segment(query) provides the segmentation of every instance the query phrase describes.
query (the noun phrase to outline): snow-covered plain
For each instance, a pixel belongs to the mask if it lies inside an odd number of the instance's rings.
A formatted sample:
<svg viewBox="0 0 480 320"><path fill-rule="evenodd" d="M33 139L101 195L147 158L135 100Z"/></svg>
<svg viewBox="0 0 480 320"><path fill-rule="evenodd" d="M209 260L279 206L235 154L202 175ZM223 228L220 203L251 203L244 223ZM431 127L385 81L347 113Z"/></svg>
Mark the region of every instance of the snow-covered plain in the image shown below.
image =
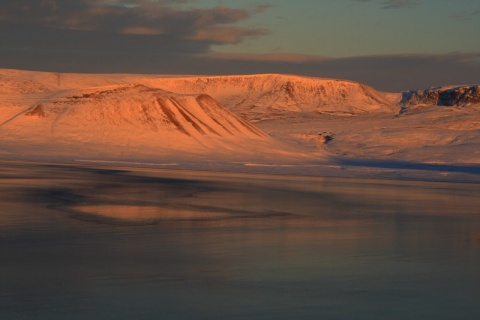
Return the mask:
<svg viewBox="0 0 480 320"><path fill-rule="evenodd" d="M478 85L454 86L418 91L392 93L380 92L369 86L351 81L283 75L211 76L114 75L68 74L11 70L0 70L0 160L27 160L149 166L194 169L279 173L286 174L324 175L469 181L480 181L480 89Z"/></svg>

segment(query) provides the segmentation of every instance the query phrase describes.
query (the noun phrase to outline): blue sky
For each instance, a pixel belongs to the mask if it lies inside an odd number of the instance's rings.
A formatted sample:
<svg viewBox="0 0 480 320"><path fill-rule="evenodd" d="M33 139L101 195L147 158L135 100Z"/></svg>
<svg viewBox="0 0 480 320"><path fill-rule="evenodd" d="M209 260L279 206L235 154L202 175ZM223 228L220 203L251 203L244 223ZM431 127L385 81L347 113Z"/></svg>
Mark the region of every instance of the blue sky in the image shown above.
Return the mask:
<svg viewBox="0 0 480 320"><path fill-rule="evenodd" d="M451 84L480 83L480 0L244 0L70 0L3 0L0 9L0 67L9 68L77 72L112 72L190 74L272 73L291 73L322 77L345 78L367 83L380 89L392 91Z"/></svg>

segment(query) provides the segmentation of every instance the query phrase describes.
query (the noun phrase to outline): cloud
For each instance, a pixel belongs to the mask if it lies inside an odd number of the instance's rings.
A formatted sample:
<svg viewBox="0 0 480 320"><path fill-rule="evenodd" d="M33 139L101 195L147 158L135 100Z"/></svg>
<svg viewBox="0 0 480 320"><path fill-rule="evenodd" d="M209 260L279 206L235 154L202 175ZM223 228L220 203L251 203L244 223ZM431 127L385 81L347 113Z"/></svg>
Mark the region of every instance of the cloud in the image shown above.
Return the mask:
<svg viewBox="0 0 480 320"><path fill-rule="evenodd" d="M382 9L393 9L408 8L412 8L417 6L420 2L420 0L385 0L387 1L383 1L383 4ZM370 0L354 0L352 1L365 3L369 2L373 2Z"/></svg>
<svg viewBox="0 0 480 320"><path fill-rule="evenodd" d="M384 4L383 9L391 9L410 8L415 7L419 4L420 0L387 0L389 1L385 1Z"/></svg>
<svg viewBox="0 0 480 320"><path fill-rule="evenodd" d="M224 7L196 8L194 0L80 0L73 1L57 0L2 0L0 12L0 59L2 68L9 68L65 72L112 73L203 74L285 73L324 77L349 79L366 83L382 90L397 91L449 84L480 83L480 54L455 53L444 55L386 55L340 58L282 53L256 54L223 54L212 52L212 45L239 43L247 38L257 38L268 34L269 30L243 26L250 17L268 10L270 6L260 6L243 9ZM420 2L413 1L355 0L361 2L390 5L398 8L412 6ZM472 14L480 14L474 10Z"/></svg>
<svg viewBox="0 0 480 320"><path fill-rule="evenodd" d="M253 15L260 13L270 7L264 5L248 9L229 8L222 6L211 8L197 8L190 6L184 9L183 5L191 3L186 0L181 1L165 0L161 1L149 0L78 0L74 1L52 0L2 0L2 6L0 10L0 28L14 30L29 28L33 34L36 29L51 29L54 36L57 31L63 32L71 31L73 36L77 32L86 32L121 35L136 35L155 36L160 35L164 38L176 39L181 46L181 42L203 42L207 47L212 44L226 44L237 43L248 37L257 37L267 34L268 30L237 26L237 23L244 21ZM162 43L162 37L155 40Z"/></svg>
<svg viewBox="0 0 480 320"><path fill-rule="evenodd" d="M269 32L265 29L257 29L249 30L244 28L234 27L213 27L215 28L201 29L196 31L193 35L187 38L196 41L205 41L216 44L234 44L242 41L244 37L256 38L265 35Z"/></svg>
<svg viewBox="0 0 480 320"><path fill-rule="evenodd" d="M470 14L466 12L456 12L458 13L453 13L449 15L449 19L450 18L454 20L463 20L468 19L470 18Z"/></svg>
<svg viewBox="0 0 480 320"><path fill-rule="evenodd" d="M453 13L449 15L450 18L454 20L460 21L461 20L468 20L475 17L476 16L480 15L480 10L478 10L471 12L472 11L467 12L467 11Z"/></svg>
<svg viewBox="0 0 480 320"><path fill-rule="evenodd" d="M271 62L294 63L302 64L303 63L321 61L330 60L334 58L324 56L300 54L282 53L253 54L243 53L211 53L204 55L205 58L214 60L237 61L254 61L271 63Z"/></svg>
<svg viewBox="0 0 480 320"><path fill-rule="evenodd" d="M122 34L135 35L160 35L165 33L164 29L158 28L138 27L126 27L120 31Z"/></svg>

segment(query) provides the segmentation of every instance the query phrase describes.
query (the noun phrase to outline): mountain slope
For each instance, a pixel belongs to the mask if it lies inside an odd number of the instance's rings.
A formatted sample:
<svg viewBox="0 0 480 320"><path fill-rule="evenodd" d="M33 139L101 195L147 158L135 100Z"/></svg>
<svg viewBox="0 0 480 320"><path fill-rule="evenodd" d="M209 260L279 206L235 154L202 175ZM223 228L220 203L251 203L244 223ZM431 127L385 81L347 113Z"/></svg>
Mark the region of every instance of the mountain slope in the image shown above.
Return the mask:
<svg viewBox="0 0 480 320"><path fill-rule="evenodd" d="M196 154L216 154L221 155L236 154L243 155L247 154L254 155L259 150L275 152L276 148L281 149L280 145L260 130L221 107L214 99L207 95L182 95L140 85L121 85L75 90L58 91L53 97L51 92L47 98L39 99L40 103L34 103L9 118L0 125L0 137L3 149L26 145L47 147L55 154L72 152L79 156L83 147L93 150L97 153L107 153L110 148L120 150L122 154L126 152L146 153L154 155L171 155L177 152Z"/></svg>
<svg viewBox="0 0 480 320"><path fill-rule="evenodd" d="M193 163L204 159L204 169L221 163L286 167L303 163L306 168L314 168L320 162L328 162L334 159L360 159L414 163L480 164L480 117L479 86L453 86L406 93L383 93L362 84L349 81L280 75L224 76L109 75L66 74L0 70L0 83L4 85L0 93L0 158L18 158L28 154L40 158L45 156L65 158L138 160L143 163L146 158L152 162ZM254 127L241 119L256 121Z"/></svg>
<svg viewBox="0 0 480 320"><path fill-rule="evenodd" d="M177 93L190 94L206 94L218 101L221 105L248 120L257 120L280 117L302 113L313 113L343 115L350 115L372 113L398 113L399 94L387 94L363 84L351 81L343 80L315 78L277 74L222 76L165 76L143 75L94 75L50 73L39 73L22 71L0 70L0 74L5 78L9 77L17 81L22 78L52 90L71 89L77 89L92 86L127 84L140 84Z"/></svg>
<svg viewBox="0 0 480 320"><path fill-rule="evenodd" d="M402 104L407 107L422 105L439 106L463 106L476 105L480 104L480 85L471 85L473 86L442 87L416 91L405 92L403 95Z"/></svg>
<svg viewBox="0 0 480 320"><path fill-rule="evenodd" d="M171 77L137 80L149 83L151 85L171 91L183 93L205 93L212 96L232 111L249 120L260 120L265 118L280 117L288 114L307 113L320 113L342 115L364 114L374 112L395 112L397 108L389 95L381 93L366 85L350 81L329 79L312 78L288 75L269 74L265 75L229 76L194 77L175 78Z"/></svg>

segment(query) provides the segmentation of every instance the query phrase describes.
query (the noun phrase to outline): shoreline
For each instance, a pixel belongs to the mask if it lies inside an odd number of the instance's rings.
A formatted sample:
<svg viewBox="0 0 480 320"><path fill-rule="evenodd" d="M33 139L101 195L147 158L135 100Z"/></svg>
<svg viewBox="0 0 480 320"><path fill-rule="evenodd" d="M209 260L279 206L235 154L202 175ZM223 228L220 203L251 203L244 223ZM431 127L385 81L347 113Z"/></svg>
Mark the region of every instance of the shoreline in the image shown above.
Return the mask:
<svg viewBox="0 0 480 320"><path fill-rule="evenodd" d="M219 174L267 176L272 177L286 177L298 179L321 178L359 179L401 181L426 182L463 183L480 184L480 166L437 164L417 164L393 163L377 161L357 160L358 164L346 161L346 164L338 163L285 163L277 164L273 163L235 162L229 162L197 161L193 162L179 161L161 161L157 162L147 161L130 161L95 159L83 159L61 160L43 159L39 160L31 159L0 159L0 163L35 165L48 165L82 167L94 167L118 169L126 169L134 171L147 170L176 171L194 172L205 174Z"/></svg>

